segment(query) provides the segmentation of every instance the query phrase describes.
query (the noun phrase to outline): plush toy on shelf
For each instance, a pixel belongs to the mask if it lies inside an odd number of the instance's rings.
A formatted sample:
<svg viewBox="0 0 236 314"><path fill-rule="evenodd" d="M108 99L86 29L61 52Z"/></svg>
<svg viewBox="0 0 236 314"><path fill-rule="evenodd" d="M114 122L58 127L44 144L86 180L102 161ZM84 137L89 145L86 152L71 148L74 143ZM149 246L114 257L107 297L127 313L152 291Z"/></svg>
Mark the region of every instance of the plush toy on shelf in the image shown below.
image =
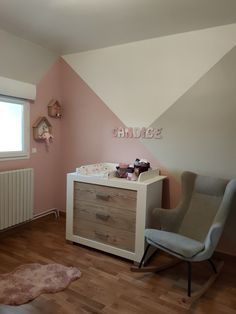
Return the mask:
<svg viewBox="0 0 236 314"><path fill-rule="evenodd" d="M50 133L48 132L50 131L45 131L40 137L41 139L45 141L47 147L48 145L49 147L50 142L53 138L52 134Z"/></svg>

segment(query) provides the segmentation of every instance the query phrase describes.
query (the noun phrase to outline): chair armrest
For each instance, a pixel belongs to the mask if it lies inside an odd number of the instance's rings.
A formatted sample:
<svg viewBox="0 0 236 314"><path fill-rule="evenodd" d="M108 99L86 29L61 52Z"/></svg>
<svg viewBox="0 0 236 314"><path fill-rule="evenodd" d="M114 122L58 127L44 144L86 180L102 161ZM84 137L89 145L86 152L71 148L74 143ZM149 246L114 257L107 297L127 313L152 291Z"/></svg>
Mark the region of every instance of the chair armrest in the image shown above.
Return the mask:
<svg viewBox="0 0 236 314"><path fill-rule="evenodd" d="M218 223L213 223L213 224L209 230L204 243L205 245L205 249L194 257L193 260L196 261L201 261L205 260L210 259L215 250L216 247L221 236L223 229L223 228L222 224Z"/></svg>
<svg viewBox="0 0 236 314"><path fill-rule="evenodd" d="M212 255L218 243L220 238L223 231L223 226L219 223L214 223L211 227L206 237L205 244L205 250L211 252L211 253L210 257Z"/></svg>

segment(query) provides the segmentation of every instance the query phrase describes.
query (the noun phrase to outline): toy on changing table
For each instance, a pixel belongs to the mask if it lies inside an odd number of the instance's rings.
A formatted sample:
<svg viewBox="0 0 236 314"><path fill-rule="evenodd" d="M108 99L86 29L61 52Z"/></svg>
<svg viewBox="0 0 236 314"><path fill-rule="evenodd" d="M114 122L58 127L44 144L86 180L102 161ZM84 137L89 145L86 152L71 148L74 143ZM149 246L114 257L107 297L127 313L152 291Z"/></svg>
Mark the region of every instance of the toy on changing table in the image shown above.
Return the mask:
<svg viewBox="0 0 236 314"><path fill-rule="evenodd" d="M119 163L118 167L117 165L116 167L117 171L116 172L116 176L120 178L127 178L127 170L129 166L128 164L124 163Z"/></svg>
<svg viewBox="0 0 236 314"><path fill-rule="evenodd" d="M143 171L148 171L150 167L150 163L147 160L143 159L139 159L137 158L132 166L125 163L119 163L119 165L115 168L117 169L116 174L117 177L122 178L127 178L127 180L136 181L138 178L140 173L145 172Z"/></svg>
<svg viewBox="0 0 236 314"><path fill-rule="evenodd" d="M149 170L150 166L150 164L147 160L143 159L139 159L137 158L134 163L134 172L136 175L138 177L140 173L144 172Z"/></svg>

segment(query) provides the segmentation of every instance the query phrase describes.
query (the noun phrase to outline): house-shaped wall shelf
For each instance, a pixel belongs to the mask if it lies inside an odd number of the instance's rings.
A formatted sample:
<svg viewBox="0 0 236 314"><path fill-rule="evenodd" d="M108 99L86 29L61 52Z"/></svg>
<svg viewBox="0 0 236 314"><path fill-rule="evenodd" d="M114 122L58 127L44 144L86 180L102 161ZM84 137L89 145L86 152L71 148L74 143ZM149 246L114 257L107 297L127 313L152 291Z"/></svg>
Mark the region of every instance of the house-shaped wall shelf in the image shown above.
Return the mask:
<svg viewBox="0 0 236 314"><path fill-rule="evenodd" d="M48 133L52 134L52 126L46 117L39 117L35 122L33 125L33 136L36 141L39 141L44 140L43 135L43 134Z"/></svg>
<svg viewBox="0 0 236 314"><path fill-rule="evenodd" d="M52 99L49 103L48 106L48 114L50 117L57 118L61 118L62 116L62 108L60 104L57 100Z"/></svg>

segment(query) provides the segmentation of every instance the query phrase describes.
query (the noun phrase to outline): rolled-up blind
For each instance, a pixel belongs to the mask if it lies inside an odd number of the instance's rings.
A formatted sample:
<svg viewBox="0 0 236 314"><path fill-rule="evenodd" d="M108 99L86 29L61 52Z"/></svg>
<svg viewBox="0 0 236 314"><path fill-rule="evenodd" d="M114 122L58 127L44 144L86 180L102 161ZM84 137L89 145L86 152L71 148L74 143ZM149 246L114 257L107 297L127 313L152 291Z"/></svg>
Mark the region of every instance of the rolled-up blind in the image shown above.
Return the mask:
<svg viewBox="0 0 236 314"><path fill-rule="evenodd" d="M35 100L36 96L36 86L32 84L15 80L3 77L0 76L0 94L3 95L15 97L25 99L31 100Z"/></svg>

